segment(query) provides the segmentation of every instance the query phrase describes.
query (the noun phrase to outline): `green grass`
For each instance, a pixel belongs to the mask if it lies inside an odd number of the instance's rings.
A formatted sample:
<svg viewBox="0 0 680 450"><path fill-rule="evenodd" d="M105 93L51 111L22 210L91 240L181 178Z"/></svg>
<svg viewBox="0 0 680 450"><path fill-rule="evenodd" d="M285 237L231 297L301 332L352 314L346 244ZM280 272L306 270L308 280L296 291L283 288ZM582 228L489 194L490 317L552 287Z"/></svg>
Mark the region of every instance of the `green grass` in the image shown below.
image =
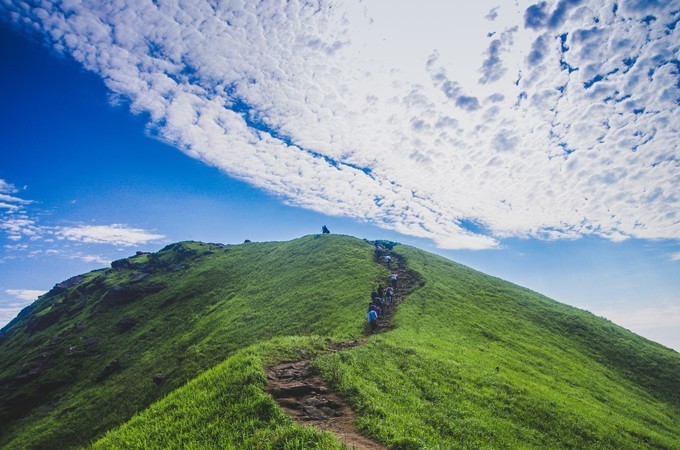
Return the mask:
<svg viewBox="0 0 680 450"><path fill-rule="evenodd" d="M261 449L340 449L345 448L332 434L297 425L281 411L277 404L263 389L266 381L263 367L276 361L298 359L314 355L325 348L325 341L318 338L275 338L265 343L252 346L238 352L216 367L209 370L136 416L126 424L108 433L94 445L94 449L120 449L214 448L229 449L256 448Z"/></svg>
<svg viewBox="0 0 680 450"><path fill-rule="evenodd" d="M411 268L420 273L425 283L400 308L395 320L398 327L360 348L319 358L317 365L326 379L331 380L362 414L358 425L368 434L395 448L680 448L680 355L584 311L568 307L528 290L411 248L401 246L394 248L407 258Z"/></svg>
<svg viewBox="0 0 680 450"><path fill-rule="evenodd" d="M154 256L144 255L131 258L134 267L93 272L77 285L59 294L55 290L37 302L31 312L8 326L0 343L0 385L22 371L22 367L51 362L33 382L17 385L13 391L0 391L0 448L63 447L85 444L113 427L123 423L155 401L224 360L238 350L277 336L320 335L342 340L359 336L363 330L366 299L376 281L384 276L383 270L372 261L372 245L357 239L338 235L326 236L316 235L280 243L252 243L225 247L191 242L171 245ZM114 285L124 285L144 269L152 275L134 285L165 284L165 289L122 305L107 305L106 294ZM56 314L59 320L42 330L27 331L28 322L44 314ZM116 358L123 369L101 382L95 381L106 366ZM127 332L119 330L115 324L125 317L133 317L139 324ZM162 373L166 379L158 386L152 382L155 373ZM97 338L97 344L88 348L84 343L90 337ZM142 268L150 259L155 261L154 269Z"/></svg>
<svg viewBox="0 0 680 450"><path fill-rule="evenodd" d="M424 282L399 308L393 330L371 338L366 345L337 353L321 354L328 339L342 341L362 335L369 292L387 273L374 262L372 244L350 237L317 235L281 243L252 243L229 247L196 243L175 244L154 255L134 256L130 268L93 272L66 292L52 292L5 329L0 344L0 385L43 360L52 361L35 380L0 392L0 445L4 448L53 448L95 444L99 448L261 448L274 449L341 448L334 436L292 423L264 390L266 365L319 353L315 368L344 395L358 413L357 425L363 432L396 449L503 448L680 448L680 355L591 314L558 303L536 293L408 246L394 246ZM150 261L156 269L139 285L165 284L165 289L123 305L111 305L109 293L114 285L126 285ZM97 378L112 359L118 359L123 369L98 383ZM129 315L139 322L131 331L120 331L115 324ZM156 387L151 377L162 372L166 380ZM87 337L97 337L98 343L89 349L83 344Z"/></svg>

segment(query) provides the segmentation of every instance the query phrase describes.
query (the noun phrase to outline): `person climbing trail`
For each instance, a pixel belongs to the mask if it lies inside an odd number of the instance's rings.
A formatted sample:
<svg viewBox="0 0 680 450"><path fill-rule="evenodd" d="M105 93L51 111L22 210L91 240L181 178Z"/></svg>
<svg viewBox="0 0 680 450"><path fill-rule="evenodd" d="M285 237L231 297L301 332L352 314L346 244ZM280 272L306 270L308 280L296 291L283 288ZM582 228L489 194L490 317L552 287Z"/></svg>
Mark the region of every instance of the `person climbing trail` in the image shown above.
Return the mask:
<svg viewBox="0 0 680 450"><path fill-rule="evenodd" d="M411 271L407 268L403 257L397 253L393 253L391 247L386 247L378 242L374 242L376 255L375 261L383 267L390 269L386 278L386 283L380 283L371 291L371 298L368 307L368 313L374 311L377 316L377 322L375 333L388 330L392 328L392 320L400 303L409 292L414 284L418 282L418 277ZM373 324L371 324L369 328L374 332Z"/></svg>
<svg viewBox="0 0 680 450"><path fill-rule="evenodd" d="M371 309L368 314L368 321L371 327L371 330L374 335L377 332L378 324L378 315L376 310L375 309Z"/></svg>
<svg viewBox="0 0 680 450"><path fill-rule="evenodd" d="M387 249L377 242L375 244L375 256L376 260L380 260L381 255L386 251L386 250Z"/></svg>
<svg viewBox="0 0 680 450"><path fill-rule="evenodd" d="M384 294L385 301L388 306L392 306L393 302L394 290L390 285L385 291L385 296Z"/></svg>

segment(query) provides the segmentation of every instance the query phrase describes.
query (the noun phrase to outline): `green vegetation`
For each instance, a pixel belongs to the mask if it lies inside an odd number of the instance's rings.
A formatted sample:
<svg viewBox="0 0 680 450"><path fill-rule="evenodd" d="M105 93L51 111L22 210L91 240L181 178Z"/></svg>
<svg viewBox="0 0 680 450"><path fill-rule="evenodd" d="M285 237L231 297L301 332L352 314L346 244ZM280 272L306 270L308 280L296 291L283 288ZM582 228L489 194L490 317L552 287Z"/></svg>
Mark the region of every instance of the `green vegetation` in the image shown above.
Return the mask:
<svg viewBox="0 0 680 450"><path fill-rule="evenodd" d="M325 342L320 339L308 338L277 338L262 344L258 344L238 352L216 367L207 371L197 378L138 415L126 424L111 432L94 445L94 449L118 449L214 448L227 449L256 448L261 449L340 449L345 447L331 434L295 424L284 414L273 399L262 388L266 380L262 369L265 365L284 360L295 360L314 355L325 348Z"/></svg>
<svg viewBox="0 0 680 450"><path fill-rule="evenodd" d="M422 275L425 285L411 295L396 314L396 329L371 341L368 345L345 352L322 357L316 362L325 378L331 380L361 413L360 429L395 448L680 448L680 354L638 336L592 314L563 305L528 290L412 248L401 246L394 248L406 257L412 269Z"/></svg>
<svg viewBox="0 0 680 450"><path fill-rule="evenodd" d="M71 286L53 290L3 330L0 349L0 446L8 448L67 447L92 443L98 448L261 448L274 449L343 448L332 435L294 424L264 390L266 365L318 354L315 366L358 411L357 425L363 432L394 448L680 448L680 355L591 314L558 303L536 293L413 248L389 243L421 277L422 283L399 308L393 330L370 338L366 345L335 353L323 353L329 339L340 341L363 335L367 294L387 273L373 261L373 245L351 237L316 235L282 243L251 243L235 246L193 243L173 244L155 255L140 255L115 263L116 268L87 274ZM154 383L154 374L163 374L164 380Z"/></svg>
<svg viewBox="0 0 680 450"><path fill-rule="evenodd" d="M189 242L173 244L153 255L144 254L114 263L115 268L92 272L68 288L56 288L36 302L31 309L4 328L0 345L0 427L0 448L65 447L87 443L225 359L241 348L279 336L321 335L340 340L362 335L366 297L384 271L372 261L372 244L351 237L315 235L284 243L251 243L229 246ZM155 373L165 377L159 384L154 384ZM135 282L143 273L149 276Z"/></svg>

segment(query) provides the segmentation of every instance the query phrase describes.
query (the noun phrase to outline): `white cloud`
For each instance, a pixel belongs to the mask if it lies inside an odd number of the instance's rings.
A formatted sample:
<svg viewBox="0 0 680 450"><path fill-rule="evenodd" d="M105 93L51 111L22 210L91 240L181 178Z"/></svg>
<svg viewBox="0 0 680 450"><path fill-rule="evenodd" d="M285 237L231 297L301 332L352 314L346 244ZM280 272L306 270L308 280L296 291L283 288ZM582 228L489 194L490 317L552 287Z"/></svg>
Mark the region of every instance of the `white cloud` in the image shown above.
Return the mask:
<svg viewBox="0 0 680 450"><path fill-rule="evenodd" d="M99 264L108 265L111 261L111 259L100 255L86 254L78 253L69 257L72 259L77 259L87 263L95 263Z"/></svg>
<svg viewBox="0 0 680 450"><path fill-rule="evenodd" d="M19 209L23 206L31 203L31 201L27 200L11 195L17 193L18 189L12 184L3 179L0 179L0 207L9 211L15 211Z"/></svg>
<svg viewBox="0 0 680 450"><path fill-rule="evenodd" d="M24 301L29 301L31 302L35 300L40 296L48 292L43 290L23 289L8 289L4 291L10 295L17 299Z"/></svg>
<svg viewBox="0 0 680 450"><path fill-rule="evenodd" d="M42 227L38 226L35 221L23 212L17 212L19 213L5 215L4 217L0 217L0 231L4 231L9 239L13 241L17 241L23 239L23 238L36 239L43 235L46 230Z"/></svg>
<svg viewBox="0 0 680 450"><path fill-rule="evenodd" d="M0 301L0 328L8 323L17 316L20 311L26 306L31 303L19 303L15 302L11 303L7 303L1 300Z"/></svg>
<svg viewBox="0 0 680 450"><path fill-rule="evenodd" d="M14 252L26 252L28 257L33 257L49 255L65 256L71 259L79 259L85 262L107 264L110 260L100 255L86 254L61 246L56 246L55 240L74 242L85 244L104 244L127 247L143 244L165 238L164 235L152 233L142 229L134 228L121 224L100 225L50 226L39 224L35 218L36 214L24 206L34 202L9 196L3 193L15 193L19 191L11 184L0 178L0 208L4 201L12 201L12 207L0 215L0 230L8 240L16 243L4 245L4 249ZM40 244L47 244L51 248L46 248Z"/></svg>
<svg viewBox="0 0 680 450"><path fill-rule="evenodd" d="M13 298L12 300L0 299L0 327L2 327L16 317L19 312L25 307L29 305L41 295L45 294L48 291L29 289L8 289L4 292Z"/></svg>
<svg viewBox="0 0 680 450"><path fill-rule="evenodd" d="M658 342L680 351L680 341L677 335L677 330L680 329L680 304L666 304L650 307L635 309L605 309L596 311L595 313L610 320L615 323Z"/></svg>
<svg viewBox="0 0 680 450"><path fill-rule="evenodd" d="M670 254L670 259L673 261L680 261L680 252L677 252Z"/></svg>
<svg viewBox="0 0 680 450"><path fill-rule="evenodd" d="M348 2L213 2L159 3L129 2L119 9L95 2L61 4L44 0L39 7L18 0L1 3L18 24L40 30L58 48L101 76L115 95L129 99L132 112L147 112L158 135L190 155L283 198L286 202L329 214L355 217L407 234L428 238L447 248L490 248L506 237L573 238L593 234L617 241L628 238L680 238L679 184L677 131L680 126L677 54L680 46L670 24L677 20L680 1L648 2L649 12L623 1L618 9L605 1L521 3L516 11L501 9L487 0L454 7L445 1L414 5L378 1L360 5ZM85 242L144 242L146 231L136 237L77 227L58 231L60 237Z"/></svg>
<svg viewBox="0 0 680 450"><path fill-rule="evenodd" d="M122 246L133 246L143 244L165 238L165 235L154 234L142 229L133 228L120 224L113 224L111 225L84 225L73 227L63 227L54 232L58 239L73 241L91 244L106 244ZM88 256L84 256L94 261L99 261Z"/></svg>
<svg viewBox="0 0 680 450"><path fill-rule="evenodd" d="M0 194L16 193L17 191L16 187L11 183L10 183L3 179L0 179Z"/></svg>
<svg viewBox="0 0 680 450"><path fill-rule="evenodd" d="M35 220L28 215L25 207L34 202L10 195L18 192L18 189L12 184L3 179L0 179L0 232L3 232L10 241L17 242L25 238L32 240L38 239L43 235L44 229L36 224ZM9 250L21 250L23 244L18 244L14 245L6 245L5 248Z"/></svg>

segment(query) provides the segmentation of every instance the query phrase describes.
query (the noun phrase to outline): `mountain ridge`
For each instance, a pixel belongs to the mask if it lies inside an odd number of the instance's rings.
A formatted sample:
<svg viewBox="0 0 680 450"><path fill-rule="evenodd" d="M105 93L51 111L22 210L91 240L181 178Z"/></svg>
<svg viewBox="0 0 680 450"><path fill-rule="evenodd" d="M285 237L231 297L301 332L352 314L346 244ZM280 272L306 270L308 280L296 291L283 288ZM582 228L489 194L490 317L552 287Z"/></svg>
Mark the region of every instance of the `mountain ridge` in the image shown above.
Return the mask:
<svg viewBox="0 0 680 450"><path fill-rule="evenodd" d="M286 242L231 245L186 242L171 244L155 254L139 254L114 262L111 268L85 274L68 286L55 288L2 329L0 377L1 445L11 448L86 445L109 431L97 445L112 449L129 441L141 447L171 445L173 441L155 442L144 424L165 422L154 411L167 411L167 400L210 373L237 380L228 367L232 358L250 360L244 386L266 413L263 420L235 415L255 426L253 433L265 441L252 441L239 435L237 424L216 421L225 431L214 435L220 445L257 448L257 442L269 442L264 448L283 448L299 439L311 445L342 446L332 436L304 429L290 422L263 390L264 367L301 350L320 355L328 340L337 341L362 337L368 294L388 273L374 261L373 243L350 237L313 235ZM435 445L464 447L518 445L538 447L541 441L558 447L623 446L674 448L678 437L680 355L591 314L558 303L537 293L414 248L396 244L394 248L425 283L410 295L395 316L394 329L373 338L364 347L317 357L313 367L356 409L359 430L393 448L423 448ZM193 432L178 434L170 421L158 436L173 436L180 442L204 442ZM22 403L30 408L18 412L7 407ZM231 397L234 403L224 407L240 409L238 397ZM21 383L8 382L20 375Z"/></svg>

